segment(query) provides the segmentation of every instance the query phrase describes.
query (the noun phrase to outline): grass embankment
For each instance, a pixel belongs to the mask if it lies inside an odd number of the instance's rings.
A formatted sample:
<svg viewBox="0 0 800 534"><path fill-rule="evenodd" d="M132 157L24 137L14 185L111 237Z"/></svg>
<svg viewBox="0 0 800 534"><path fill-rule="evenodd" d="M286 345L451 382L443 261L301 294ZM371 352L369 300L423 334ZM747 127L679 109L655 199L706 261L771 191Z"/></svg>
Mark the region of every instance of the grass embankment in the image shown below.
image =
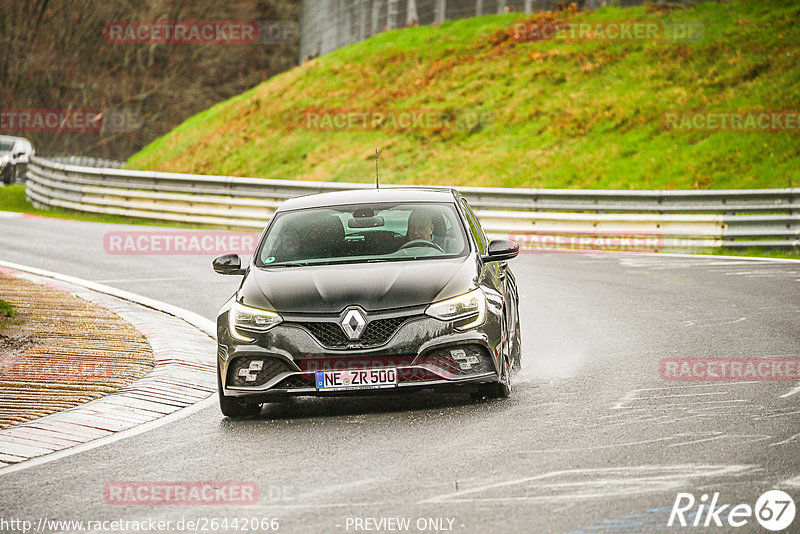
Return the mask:
<svg viewBox="0 0 800 534"><path fill-rule="evenodd" d="M387 32L308 62L187 120L128 160L128 168L214 174L366 183L374 179L373 149L382 148L382 180L388 183L469 185L517 187L641 189L770 188L800 186L800 145L798 133L677 132L664 130L666 111L799 110L800 102L800 5L791 0L698 3L694 8L606 8L590 13L559 13L553 16L571 23L634 20L667 22L690 21L702 23L704 38L690 43L671 40L548 40L517 42L508 30L532 17L521 14L496 15ZM306 111L340 109L368 111L432 110L462 117L482 117L477 127L399 128L389 125L341 130L309 127ZM536 15L544 23L552 18Z"/></svg>

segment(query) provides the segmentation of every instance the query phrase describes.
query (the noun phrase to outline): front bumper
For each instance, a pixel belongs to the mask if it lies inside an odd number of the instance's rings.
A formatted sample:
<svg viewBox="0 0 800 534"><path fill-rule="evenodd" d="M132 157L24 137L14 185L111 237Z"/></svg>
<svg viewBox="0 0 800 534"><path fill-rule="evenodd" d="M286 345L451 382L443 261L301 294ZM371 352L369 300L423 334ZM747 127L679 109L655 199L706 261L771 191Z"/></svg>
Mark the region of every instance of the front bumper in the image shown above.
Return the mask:
<svg viewBox="0 0 800 534"><path fill-rule="evenodd" d="M227 311L224 307L218 321L218 366L223 393L227 396L238 397L247 402L262 402L281 397L306 395L317 396L387 393L432 388L468 387L499 380L501 335L499 314L487 312L485 324L467 331L459 331L452 324L423 315L419 309L373 315L370 321L383 321L400 326L385 335L386 339L372 339L373 346L366 347L355 345L332 348L338 343L306 317L285 317L285 322L258 336L253 343L243 343L231 337L228 327ZM316 371L349 369L376 369L397 368L398 380L396 386L383 389L321 390L316 387ZM325 317L315 317L315 321L332 320Z"/></svg>

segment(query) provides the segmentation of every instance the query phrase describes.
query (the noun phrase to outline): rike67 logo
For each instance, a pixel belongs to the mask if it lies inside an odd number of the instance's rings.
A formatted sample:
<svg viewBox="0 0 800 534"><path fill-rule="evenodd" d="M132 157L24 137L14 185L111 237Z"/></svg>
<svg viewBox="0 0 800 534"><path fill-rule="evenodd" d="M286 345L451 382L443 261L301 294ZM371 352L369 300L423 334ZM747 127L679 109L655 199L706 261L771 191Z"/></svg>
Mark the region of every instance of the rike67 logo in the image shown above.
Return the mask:
<svg viewBox="0 0 800 534"><path fill-rule="evenodd" d="M748 525L754 516L759 524L764 528L771 531L781 531L787 529L792 523L795 517L796 509L794 501L791 496L780 490L770 490L761 495L757 500L754 507L744 503L735 505L727 504L721 504L719 500L720 494L716 491L709 502L709 495L703 493L698 502L691 493L678 493L668 520L667 526L679 525L683 527L691 526L696 527L727 527L736 528Z"/></svg>

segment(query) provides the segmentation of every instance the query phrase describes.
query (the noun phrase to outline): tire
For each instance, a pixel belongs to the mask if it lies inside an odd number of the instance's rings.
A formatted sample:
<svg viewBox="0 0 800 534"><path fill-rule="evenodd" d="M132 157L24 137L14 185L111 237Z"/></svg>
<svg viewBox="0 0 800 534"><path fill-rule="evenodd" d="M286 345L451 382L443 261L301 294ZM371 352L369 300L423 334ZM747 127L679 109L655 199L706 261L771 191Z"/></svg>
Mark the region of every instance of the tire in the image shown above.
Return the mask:
<svg viewBox="0 0 800 534"><path fill-rule="evenodd" d="M507 358L503 357L503 368L500 380L490 383L482 384L477 392L472 393L472 398L476 400L485 398L490 399L498 399L507 398L511 395L513 388L511 380L511 367Z"/></svg>
<svg viewBox="0 0 800 534"><path fill-rule="evenodd" d="M488 398L507 398L510 396L513 389L511 379L511 367L507 358L504 358L503 362L504 364L503 375L499 381L485 385L492 388L488 388L487 395Z"/></svg>
<svg viewBox="0 0 800 534"><path fill-rule="evenodd" d="M508 398L513 390L512 385L511 378L513 366L512 353L507 356L504 354L509 351L507 346L503 353L502 366L500 380L484 385L482 389L485 389L484 396L491 399L497 399ZM505 332L508 326L505 319L506 313L505 307L502 312L502 328Z"/></svg>
<svg viewBox="0 0 800 534"><path fill-rule="evenodd" d="M6 185L10 185L15 182L16 174L16 166L9 166L5 173L3 177L3 183Z"/></svg>
<svg viewBox="0 0 800 534"><path fill-rule="evenodd" d="M514 333L512 346L511 349L511 369L512 373L518 373L521 369L521 358L522 354L521 347L521 340L518 310L515 310L515 316Z"/></svg>
<svg viewBox="0 0 800 534"><path fill-rule="evenodd" d="M237 398L224 395L221 383L219 363L218 362L217 367L218 395L221 412L227 417L236 418L259 415L261 409L261 404L248 404Z"/></svg>

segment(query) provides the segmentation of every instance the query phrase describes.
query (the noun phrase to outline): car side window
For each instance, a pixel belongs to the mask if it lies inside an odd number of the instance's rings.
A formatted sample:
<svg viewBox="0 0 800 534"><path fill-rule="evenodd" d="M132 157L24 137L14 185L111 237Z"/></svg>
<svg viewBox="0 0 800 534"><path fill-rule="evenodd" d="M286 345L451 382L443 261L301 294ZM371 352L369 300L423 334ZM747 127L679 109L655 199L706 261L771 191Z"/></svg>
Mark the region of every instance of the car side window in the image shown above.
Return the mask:
<svg viewBox="0 0 800 534"><path fill-rule="evenodd" d="M462 199L461 201L468 221L470 231L474 238L480 254L482 255L486 254L487 245L486 238L476 216L472 211L466 200Z"/></svg>

